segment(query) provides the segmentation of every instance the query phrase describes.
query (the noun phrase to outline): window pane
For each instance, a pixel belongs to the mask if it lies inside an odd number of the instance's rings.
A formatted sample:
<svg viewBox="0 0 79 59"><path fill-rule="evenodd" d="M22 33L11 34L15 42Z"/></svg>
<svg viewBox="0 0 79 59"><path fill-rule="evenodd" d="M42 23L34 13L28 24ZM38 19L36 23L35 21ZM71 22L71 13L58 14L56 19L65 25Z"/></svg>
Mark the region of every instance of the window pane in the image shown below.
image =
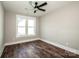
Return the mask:
<svg viewBox="0 0 79 59"><path fill-rule="evenodd" d="M25 28L26 20L26 16L16 15L17 19L16 17L17 21L17 37L20 36L25 36L26 35Z"/></svg>
<svg viewBox="0 0 79 59"><path fill-rule="evenodd" d="M22 19L18 21L18 26L25 26L25 21L27 20L24 19Z"/></svg>
<svg viewBox="0 0 79 59"><path fill-rule="evenodd" d="M28 20L28 26L34 26L35 25L34 22L35 24L34 20Z"/></svg>
<svg viewBox="0 0 79 59"><path fill-rule="evenodd" d="M25 27L18 27L18 31L17 35L25 35L26 34L25 31Z"/></svg>
<svg viewBox="0 0 79 59"><path fill-rule="evenodd" d="M35 35L35 33L34 28L28 28L28 35Z"/></svg>

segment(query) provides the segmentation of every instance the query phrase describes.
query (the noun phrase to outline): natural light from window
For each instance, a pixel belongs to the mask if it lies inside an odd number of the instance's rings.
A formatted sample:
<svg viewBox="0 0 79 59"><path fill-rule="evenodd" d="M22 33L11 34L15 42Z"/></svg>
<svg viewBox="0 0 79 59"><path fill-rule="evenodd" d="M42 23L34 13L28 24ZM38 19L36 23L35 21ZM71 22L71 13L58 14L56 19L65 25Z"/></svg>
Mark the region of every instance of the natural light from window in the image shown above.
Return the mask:
<svg viewBox="0 0 79 59"><path fill-rule="evenodd" d="M28 35L35 35L35 22L34 19L36 18L30 17L28 20Z"/></svg>
<svg viewBox="0 0 79 59"><path fill-rule="evenodd" d="M35 35L36 25L36 18L34 17L30 17L18 15L16 17L17 22L16 20L17 25L16 28L17 29L16 32L16 36L19 37L24 36L28 36Z"/></svg>

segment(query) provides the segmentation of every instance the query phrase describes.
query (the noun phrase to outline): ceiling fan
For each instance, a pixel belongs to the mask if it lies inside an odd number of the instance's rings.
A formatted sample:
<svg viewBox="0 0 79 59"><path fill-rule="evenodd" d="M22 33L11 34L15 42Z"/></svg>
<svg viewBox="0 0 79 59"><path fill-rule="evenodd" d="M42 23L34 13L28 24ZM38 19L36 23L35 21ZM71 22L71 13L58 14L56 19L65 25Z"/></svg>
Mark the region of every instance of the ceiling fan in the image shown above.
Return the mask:
<svg viewBox="0 0 79 59"><path fill-rule="evenodd" d="M36 13L38 9L39 10L45 12L47 10L40 8L42 7L48 4L46 3L48 2L45 2L40 5L38 5L38 2L35 2L34 5L32 1L29 2L29 3L34 9L34 13Z"/></svg>

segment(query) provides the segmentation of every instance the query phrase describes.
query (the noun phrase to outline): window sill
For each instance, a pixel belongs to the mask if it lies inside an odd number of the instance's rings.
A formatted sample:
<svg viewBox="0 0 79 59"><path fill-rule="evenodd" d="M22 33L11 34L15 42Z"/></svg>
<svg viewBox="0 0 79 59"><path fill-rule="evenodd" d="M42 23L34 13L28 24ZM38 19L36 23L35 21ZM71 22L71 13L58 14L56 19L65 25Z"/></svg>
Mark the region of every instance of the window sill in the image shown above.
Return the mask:
<svg viewBox="0 0 79 59"><path fill-rule="evenodd" d="M26 37L35 37L37 35L29 35Z"/></svg>
<svg viewBox="0 0 79 59"><path fill-rule="evenodd" d="M25 37L36 37L36 35L29 35L25 36L16 36L16 38Z"/></svg>

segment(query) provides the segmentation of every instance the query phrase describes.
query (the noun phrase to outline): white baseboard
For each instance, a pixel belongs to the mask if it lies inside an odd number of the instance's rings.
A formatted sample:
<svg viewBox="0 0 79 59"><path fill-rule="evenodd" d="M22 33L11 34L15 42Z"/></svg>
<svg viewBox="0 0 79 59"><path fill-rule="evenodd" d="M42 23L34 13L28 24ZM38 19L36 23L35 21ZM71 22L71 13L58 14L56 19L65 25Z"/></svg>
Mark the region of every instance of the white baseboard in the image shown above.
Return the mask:
<svg viewBox="0 0 79 59"><path fill-rule="evenodd" d="M33 41L38 40L40 40L40 38L34 38L36 39L31 39L20 41L8 43L3 44L6 45L4 46L11 45L21 43Z"/></svg>
<svg viewBox="0 0 79 59"><path fill-rule="evenodd" d="M66 50L76 54L79 54L79 50L76 50L76 49L65 46L64 46L60 44L48 41L44 39L40 39L43 41L56 46L58 47Z"/></svg>

